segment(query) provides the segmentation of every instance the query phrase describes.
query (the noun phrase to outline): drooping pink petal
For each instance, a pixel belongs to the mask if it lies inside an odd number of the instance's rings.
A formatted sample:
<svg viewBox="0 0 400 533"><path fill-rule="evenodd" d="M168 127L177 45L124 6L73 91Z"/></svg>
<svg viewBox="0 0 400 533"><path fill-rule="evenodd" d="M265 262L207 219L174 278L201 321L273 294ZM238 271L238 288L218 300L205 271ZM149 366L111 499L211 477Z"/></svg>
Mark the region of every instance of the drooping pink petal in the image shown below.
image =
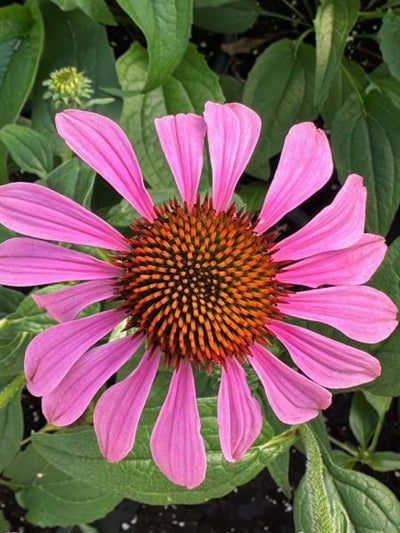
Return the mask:
<svg viewBox="0 0 400 533"><path fill-rule="evenodd" d="M46 309L47 314L59 322L64 322L72 320L76 317L81 310L93 303L113 297L114 293L114 286L115 282L112 280L94 280L82 283L53 292L44 294L32 294L32 297L38 306Z"/></svg>
<svg viewBox="0 0 400 533"><path fill-rule="evenodd" d="M380 375L381 369L379 361L367 353L363 351L333 340L311 331L282 321L272 320L268 324L268 329L284 344L297 366L309 377L321 385L331 388L346 388L369 382Z"/></svg>
<svg viewBox="0 0 400 533"><path fill-rule="evenodd" d="M206 457L204 444L200 432L200 419L196 402L196 395L192 369L189 362L182 360L179 367L173 374L168 393L156 422L151 436L150 445L154 460L164 475L176 484L184 486L190 489L200 485L205 478L206 468Z"/></svg>
<svg viewBox="0 0 400 533"><path fill-rule="evenodd" d="M95 408L94 415L94 427L102 454L110 462L116 462L121 460L129 453L133 446L139 421L157 371L161 352L157 347L152 353L146 352L135 371L122 381L112 386L102 395Z"/></svg>
<svg viewBox="0 0 400 533"><path fill-rule="evenodd" d="M371 234L364 234L358 242L348 248L320 253L292 264L277 273L276 278L279 282L293 284L297 284L315 288L324 285L361 285L369 280L383 260L387 248L383 237Z"/></svg>
<svg viewBox="0 0 400 533"><path fill-rule="evenodd" d="M330 147L325 134L321 129L316 128L312 122L305 122L293 126L286 137L277 170L267 194L259 215L259 221L256 227L257 233L262 233L280 220L283 216L306 200L326 183L332 174L333 164Z"/></svg>
<svg viewBox="0 0 400 533"><path fill-rule="evenodd" d="M129 335L87 351L70 369L57 387L43 397L42 402L43 413L50 424L64 426L73 423L82 415L97 392L102 386L136 351L144 339L144 335L133 337Z"/></svg>
<svg viewBox="0 0 400 533"><path fill-rule="evenodd" d="M301 259L318 253L347 248L358 242L363 234L365 221L366 193L362 178L355 174L351 174L331 204L325 208L312 219L303 227L295 233L276 244L273 257L275 261Z"/></svg>
<svg viewBox="0 0 400 533"><path fill-rule="evenodd" d="M27 286L42 285L50 283L79 280L106 279L117 277L122 270L113 264L102 261L79 251L63 248L57 245L34 239L26 238L11 238L0 245L0 283L5 285L22 287Z"/></svg>
<svg viewBox="0 0 400 533"><path fill-rule="evenodd" d="M115 122L104 116L92 112L72 109L68 109L56 115L55 121L58 133L75 153L98 173L138 211L141 215L149 220L154 220L154 212L153 203L149 194L145 189L142 174L135 154L129 140L123 131Z"/></svg>
<svg viewBox="0 0 400 533"><path fill-rule="evenodd" d="M328 324L336 328L349 337L361 342L372 343L380 342L389 336L396 327L398 323L396 319L397 308L386 294L371 287L365 286L344 286L342 287L330 287L293 293L285 297L285 302L279 303L278 307L280 311L287 315Z"/></svg>
<svg viewBox="0 0 400 533"><path fill-rule="evenodd" d="M221 379L218 397L218 415L219 435L222 451L226 460L230 462L235 462L241 459L260 433L262 425L262 415L260 406L252 394L248 385L245 372L239 363L232 357L226 359L226 368L221 368Z"/></svg>
<svg viewBox="0 0 400 533"><path fill-rule="evenodd" d="M107 334L124 319L125 315L124 311L108 310L91 316L53 326L40 333L31 341L26 350L24 366L28 389L33 395L40 396L47 394L57 386L76 361L99 340Z"/></svg>
<svg viewBox="0 0 400 533"><path fill-rule="evenodd" d="M259 344L255 343L250 348L251 357L248 359L263 385L270 405L277 417L286 424L297 424L305 422L316 417L320 409L325 409L331 404L331 395L328 391L290 368Z"/></svg>
<svg viewBox="0 0 400 533"><path fill-rule="evenodd" d="M100 218L70 199L50 189L36 184L20 182L21 183L11 183L0 187L0 200L1 204L0 217L0 222L9 228L19 233L33 237L99 247L116 250L128 250L128 244L121 234Z"/></svg>
<svg viewBox="0 0 400 533"><path fill-rule="evenodd" d="M257 143L261 128L261 122L259 116L253 111L244 105L235 103L229 104L219 104L208 101L205 106L204 118L207 125L208 142L213 176L213 205L218 212L226 209L231 199L238 181L244 171Z"/></svg>
<svg viewBox="0 0 400 533"><path fill-rule="evenodd" d="M203 164L203 153L204 139L206 132L206 126L202 117L192 114L179 114L174 116L166 116L155 120L155 125L163 151L173 174L182 198L191 208L195 202Z"/></svg>

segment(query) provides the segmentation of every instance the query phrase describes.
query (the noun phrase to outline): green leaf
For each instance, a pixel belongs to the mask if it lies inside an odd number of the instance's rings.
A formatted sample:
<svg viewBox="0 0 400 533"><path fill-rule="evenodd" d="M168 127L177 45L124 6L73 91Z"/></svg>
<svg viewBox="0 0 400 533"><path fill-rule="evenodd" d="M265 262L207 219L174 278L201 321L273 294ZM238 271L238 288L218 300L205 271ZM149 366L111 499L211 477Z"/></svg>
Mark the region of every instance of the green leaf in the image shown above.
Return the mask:
<svg viewBox="0 0 400 533"><path fill-rule="evenodd" d="M113 16L104 0L90 0L89 2L86 0L52 0L61 10L65 11L69 11L78 8L85 12L87 16L98 22L109 25L116 25Z"/></svg>
<svg viewBox="0 0 400 533"><path fill-rule="evenodd" d="M398 141L398 133L400 129L400 109L394 107L390 101L376 91L372 91L361 101L358 96L352 95L338 111L333 120L331 131L331 140L337 171L342 184L350 173L357 173L364 177L366 186L368 190L367 207L367 227L368 231L385 235L388 231L399 205L400 199L400 145Z"/></svg>
<svg viewBox="0 0 400 533"><path fill-rule="evenodd" d="M2 104L0 108L0 128L7 124L15 122L32 88L35 78L41 53L43 48L44 32L41 15L36 2L32 1L23 6L15 4L0 8L0 100ZM7 180L6 158L6 150L5 146L0 146L0 182Z"/></svg>
<svg viewBox="0 0 400 533"><path fill-rule="evenodd" d="M4 468L13 458L18 453L23 434L23 416L20 398L20 393L25 380L23 375L17 377L14 381L5 386L0 392L0 448L2 451L0 455L0 473Z"/></svg>
<svg viewBox="0 0 400 533"><path fill-rule="evenodd" d="M344 58L343 59L332 80L328 94L321 108L321 114L324 120L324 124L326 128L331 128L332 121L337 111L351 95L356 95L362 93L367 86L369 82L367 75L361 66Z"/></svg>
<svg viewBox="0 0 400 533"><path fill-rule="evenodd" d="M19 291L1 286L0 287L0 319L7 315L15 311L15 310L24 298L24 294Z"/></svg>
<svg viewBox="0 0 400 533"><path fill-rule="evenodd" d="M3 127L0 131L0 140L4 143L13 159L22 171L32 173L44 179L51 170L53 165L53 159L51 150L45 137L38 132L25 126L10 124Z"/></svg>
<svg viewBox="0 0 400 533"><path fill-rule="evenodd" d="M396 79L400 80L400 56L399 52L400 46L400 12L389 9L383 18L383 22L378 34L378 38L383 58L388 67L390 72Z"/></svg>
<svg viewBox="0 0 400 533"><path fill-rule="evenodd" d="M122 462L114 464L107 463L100 455L94 434L92 429L78 429L52 435L36 433L32 438L35 449L48 460L69 475L79 479L83 478L92 484L106 488L128 498L155 505L175 503L195 504L226 494L235 487L249 481L277 456L290 446L295 440L294 432L271 438L271 429L266 425L257 441L240 462L233 464L227 463L222 456L218 436L215 398L199 398L198 403L202 421L202 433L207 449L208 467L206 480L196 489L188 490L172 483L160 472L151 458L149 439L159 408L146 407L142 415L133 451Z"/></svg>
<svg viewBox="0 0 400 533"><path fill-rule="evenodd" d="M327 454L323 452L324 468L324 478L325 488L332 506L336 512L347 525L341 529L336 527L335 531L345 531L349 533L367 533L375 532L396 533L400 522L400 503L392 492L384 485L370 476L354 471L342 468L334 464ZM295 494L294 509L295 531L314 532L312 524L312 511L310 505L310 495L304 478Z"/></svg>
<svg viewBox="0 0 400 533"><path fill-rule="evenodd" d="M388 71L387 67L382 63L379 67L369 74L369 79L372 83L371 84L371 89L376 89L391 100L392 103L395 107L400 108L400 81L391 76Z"/></svg>
<svg viewBox="0 0 400 533"><path fill-rule="evenodd" d="M241 33L252 27L259 15L263 12L256 0L231 0L217 6L198 7L195 1L194 18L194 24L199 27L206 30L224 34Z"/></svg>
<svg viewBox="0 0 400 533"><path fill-rule="evenodd" d="M315 89L314 98L315 104L320 105L325 99L329 91L331 84L340 65L346 44L348 35L355 23L357 19L359 8L359 0L323 0L318 8L314 23L316 38L316 58Z"/></svg>
<svg viewBox="0 0 400 533"><path fill-rule="evenodd" d="M16 497L19 505L28 510L26 517L29 522L42 527L59 526L68 526L83 522L90 522L102 517L115 507L121 499L117 494L112 493L102 486L87 483L85 479L73 479L49 463L30 446L25 451L20 453L5 471L6 476L11 478L11 483L17 486Z"/></svg>
<svg viewBox="0 0 400 533"><path fill-rule="evenodd" d="M238 193L242 200L248 211L254 213L260 210L263 204L266 192L266 186L264 182L254 180L250 183L245 185L239 189Z"/></svg>
<svg viewBox="0 0 400 533"><path fill-rule="evenodd" d="M3 511L0 511L0 531L2 531L6 532L11 530L10 524L8 522L5 518L4 515Z"/></svg>
<svg viewBox="0 0 400 533"><path fill-rule="evenodd" d="M262 128L261 137L248 167L248 172L257 178L265 179L268 174L268 163L270 157L280 152L285 137L290 127L297 122L314 119L318 114L313 102L314 74L314 49L310 46L283 39L267 48L258 58L248 77L243 94L243 102L257 112L262 117Z"/></svg>
<svg viewBox="0 0 400 533"><path fill-rule="evenodd" d="M34 129L41 132L46 137L54 152L62 156L66 146L56 132L54 125L55 110L52 106L51 101L42 99L46 89L42 84L44 80L48 79L52 71L63 67L74 66L93 82L93 99L105 96L99 87L118 87L113 51L109 45L105 28L89 18L80 10L75 10L68 12L63 12L54 4L48 0L41 0L41 10L43 14L46 36L46 43L33 93L32 108L32 124ZM113 119L119 119L121 107L121 101L117 99L112 103L105 106L94 106L92 110L108 116Z"/></svg>
<svg viewBox="0 0 400 533"><path fill-rule="evenodd" d="M146 37L149 64L144 87L146 91L152 90L165 82L174 71L183 58L189 39L192 20L192 0L171 0L167 2L163 0L116 0L119 4L141 30Z"/></svg>
<svg viewBox="0 0 400 533"><path fill-rule="evenodd" d="M235 78L231 76L227 75L220 75L219 80L223 94L224 94L226 102L241 102L243 97L244 84Z"/></svg>
<svg viewBox="0 0 400 533"><path fill-rule="evenodd" d="M92 192L95 176L95 171L93 170L81 160L76 158L72 158L54 169L47 177L45 184L54 190L74 200L80 204L88 208L90 207Z"/></svg>
<svg viewBox="0 0 400 533"><path fill-rule="evenodd" d="M164 82L163 86L143 94L139 93L147 74L147 53L136 42L117 62L117 69L120 82L124 91L138 91L137 95L125 97L121 124L131 140L141 165L145 179L153 188L170 188L175 185L169 168L162 153L154 126L154 119L163 115L187 112L202 113L206 101L211 100L221 102L223 97L217 77L208 67L204 59L197 51L194 46L189 45L182 61L175 71L173 75Z"/></svg>
<svg viewBox="0 0 400 533"><path fill-rule="evenodd" d="M356 392L353 397L349 418L349 424L351 429L361 446L362 451L366 449L373 434L378 420L377 414L370 404L367 401L361 392Z"/></svg>
<svg viewBox="0 0 400 533"><path fill-rule="evenodd" d="M400 470L400 453L397 453L389 451L382 452L374 452L368 461L368 465L376 471L382 472L386 472L391 471Z"/></svg>

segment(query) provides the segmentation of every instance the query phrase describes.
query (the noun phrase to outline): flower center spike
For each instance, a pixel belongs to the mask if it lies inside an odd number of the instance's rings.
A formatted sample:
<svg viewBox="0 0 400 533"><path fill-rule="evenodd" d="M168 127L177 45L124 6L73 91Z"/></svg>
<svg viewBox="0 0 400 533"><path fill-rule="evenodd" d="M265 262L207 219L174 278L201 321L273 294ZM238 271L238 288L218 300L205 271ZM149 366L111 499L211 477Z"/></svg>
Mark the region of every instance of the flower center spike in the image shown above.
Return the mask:
<svg viewBox="0 0 400 533"><path fill-rule="evenodd" d="M269 251L272 244L271 236L255 234L253 220L247 212L236 213L234 205L227 212L215 212L211 200L207 199L202 203L198 202L191 209L174 201L165 204L157 209L155 219L151 222L141 220L131 226L133 234L128 240L131 249L116 259L117 264L125 270L118 283L117 292L123 302L121 306L129 316L128 328L134 327L146 334L152 346L162 348L167 364L177 365L183 357L198 366L203 363L208 370L212 362L223 364L228 356L235 356L241 362L251 342L265 340L265 321L276 314L275 305L279 290L274 280L275 270Z"/></svg>

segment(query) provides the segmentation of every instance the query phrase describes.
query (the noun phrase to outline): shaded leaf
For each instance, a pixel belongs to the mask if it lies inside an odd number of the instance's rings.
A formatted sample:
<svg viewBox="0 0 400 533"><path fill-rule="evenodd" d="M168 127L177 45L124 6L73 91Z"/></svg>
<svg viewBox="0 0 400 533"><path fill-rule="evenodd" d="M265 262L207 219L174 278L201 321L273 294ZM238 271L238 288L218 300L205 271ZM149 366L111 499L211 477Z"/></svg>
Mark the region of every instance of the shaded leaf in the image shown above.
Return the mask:
<svg viewBox="0 0 400 533"><path fill-rule="evenodd" d="M2 451L0 455L0 473L18 452L23 435L23 416L20 398L20 394L24 381L19 375L14 381L4 387L0 392L0 448ZM6 393L8 397L8 401L4 404L3 397Z"/></svg>
<svg viewBox="0 0 400 533"><path fill-rule="evenodd" d="M85 14L94 20L101 23L111 25L116 25L113 16L104 0L90 0L90 3L86 0L52 0L58 7L64 11L69 11L78 8L85 12Z"/></svg>
<svg viewBox="0 0 400 533"><path fill-rule="evenodd" d="M241 33L252 27L259 15L263 12L256 0L229 0L231 1L220 3L218 5L203 7L197 7L197 3L201 6L202 2L195 2L194 17L194 24L203 29L224 34Z"/></svg>
<svg viewBox="0 0 400 533"><path fill-rule="evenodd" d="M382 25L378 33L378 38L383 58L388 67L390 72L396 79L400 80L400 56L399 52L400 48L400 12L389 9L383 18Z"/></svg>

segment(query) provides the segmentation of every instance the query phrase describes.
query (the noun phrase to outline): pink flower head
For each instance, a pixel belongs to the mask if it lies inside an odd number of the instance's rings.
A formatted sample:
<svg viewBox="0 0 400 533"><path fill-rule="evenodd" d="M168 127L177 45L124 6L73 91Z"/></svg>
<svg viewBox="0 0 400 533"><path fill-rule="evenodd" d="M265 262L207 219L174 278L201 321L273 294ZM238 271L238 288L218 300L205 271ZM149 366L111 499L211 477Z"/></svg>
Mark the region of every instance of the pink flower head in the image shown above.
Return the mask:
<svg viewBox="0 0 400 533"><path fill-rule="evenodd" d="M218 418L221 449L227 461L239 461L260 433L262 422L261 408L249 389L243 364L249 363L262 382L270 405L282 422L295 425L311 419L331 403L331 395L324 387L343 388L371 381L381 372L379 362L369 354L285 321L287 316L327 323L357 341L376 343L388 337L396 326L396 307L384 293L363 285L383 260L386 247L382 237L364 233L366 190L359 175L350 175L333 202L293 235L278 241L268 228L322 187L332 173L332 158L326 135L311 123L301 123L291 128L286 138L277 171L257 220L230 204L235 187L248 162L260 134L260 118L241 103L224 105L208 102L203 117L187 113L155 120L160 142L182 198L155 207L144 185L142 174L132 147L120 127L109 119L88 111L66 110L55 117L58 131L72 150L110 183L140 214L127 238L72 200L44 187L28 183L13 183L1 187L1 221L9 228L32 238L12 238L1 245L1 282L13 286L28 286L75 280L82 282L51 294L34 295L35 301L60 323L37 335L26 349L25 368L29 391L43 398L43 412L50 423L61 426L76 422L103 384L146 342L148 347L133 373L104 391L94 410L94 426L101 451L109 462L120 461L132 450L138 424L161 359L174 370L168 392L151 435L151 449L156 464L171 481L189 488L197 487L205 478L206 458L197 406L193 368L221 366L221 379L218 396ZM212 197L199 201L198 188L203 160L203 143L207 132L213 177ZM103 261L85 253L42 241L46 239L110 249L110 261ZM116 309L77 319L77 314L89 304L109 299L120 301ZM286 365L265 347L275 337L287 348L300 373ZM130 329L128 336L93 347L125 318Z"/></svg>

